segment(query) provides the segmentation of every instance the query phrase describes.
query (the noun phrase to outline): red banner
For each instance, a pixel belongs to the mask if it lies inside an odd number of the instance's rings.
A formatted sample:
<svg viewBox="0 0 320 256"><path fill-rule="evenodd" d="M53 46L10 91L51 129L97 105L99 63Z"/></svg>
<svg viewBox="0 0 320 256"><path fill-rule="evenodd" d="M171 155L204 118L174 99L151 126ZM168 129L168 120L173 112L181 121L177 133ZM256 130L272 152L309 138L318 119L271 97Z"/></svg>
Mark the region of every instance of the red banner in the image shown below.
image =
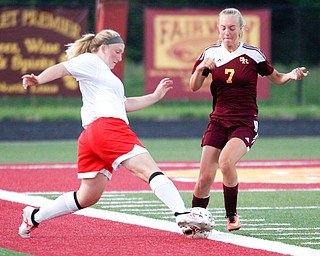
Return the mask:
<svg viewBox="0 0 320 256"><path fill-rule="evenodd" d="M196 94L189 89L189 81L193 65L198 57L206 47L215 43L218 39L217 21L220 10L203 10L195 9L181 10L147 9L145 13L145 43L146 83L145 85L146 93L152 92L162 77L171 77L174 81L174 89L167 94L166 98L177 99L211 99L211 95L209 90L210 78ZM265 9L259 9L257 10L245 10L241 11L247 24L242 41L248 44L261 48L270 61L270 11ZM269 96L269 83L267 79L259 77L258 84L258 99L267 99Z"/></svg>
<svg viewBox="0 0 320 256"><path fill-rule="evenodd" d="M127 32L127 27L128 5L127 0L116 0L118 1L110 0L97 0L96 13L96 33L104 29L111 29L117 31L121 35L122 39L126 42ZM114 73L121 79L123 78L124 62L125 54L123 54L123 60L117 64L113 70L113 74Z"/></svg>
<svg viewBox="0 0 320 256"><path fill-rule="evenodd" d="M23 90L21 76L25 74L33 73L37 75L46 68L59 62L66 60L65 52L67 43L73 42L81 37L86 31L88 14L88 10L83 8L79 9L53 8L9 8L5 7L0 9L0 96L14 96L30 94L40 96L80 96L77 82L71 77L65 77L38 87L31 87L27 90Z"/></svg>

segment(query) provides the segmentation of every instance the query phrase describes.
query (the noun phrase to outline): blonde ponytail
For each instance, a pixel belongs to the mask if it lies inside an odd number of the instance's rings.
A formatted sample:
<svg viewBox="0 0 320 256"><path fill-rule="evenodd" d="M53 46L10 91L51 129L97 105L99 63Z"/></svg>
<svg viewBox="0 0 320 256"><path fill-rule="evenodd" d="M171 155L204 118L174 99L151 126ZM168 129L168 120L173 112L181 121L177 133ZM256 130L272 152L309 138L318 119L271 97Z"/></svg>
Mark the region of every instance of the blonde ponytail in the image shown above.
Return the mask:
<svg viewBox="0 0 320 256"><path fill-rule="evenodd" d="M101 31L97 34L87 34L83 35L80 39L76 40L74 43L70 43L66 45L68 47L66 51L67 58L70 59L76 57L81 54L84 53L89 52L93 53L98 51L98 48L108 40L121 36L117 32L110 29L106 29L108 30L103 30Z"/></svg>

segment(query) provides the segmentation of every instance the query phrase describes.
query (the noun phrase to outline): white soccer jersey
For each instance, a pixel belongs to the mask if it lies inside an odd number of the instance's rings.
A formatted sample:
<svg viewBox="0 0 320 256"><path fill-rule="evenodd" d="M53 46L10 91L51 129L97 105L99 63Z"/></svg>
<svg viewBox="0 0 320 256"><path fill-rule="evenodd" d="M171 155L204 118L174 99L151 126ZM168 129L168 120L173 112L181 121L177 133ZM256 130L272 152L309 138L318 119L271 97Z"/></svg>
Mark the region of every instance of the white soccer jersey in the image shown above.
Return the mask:
<svg viewBox="0 0 320 256"><path fill-rule="evenodd" d="M129 123L125 108L126 97L124 95L124 87L122 81L115 75L112 72L103 60L95 54L89 53L84 53L67 61L62 63L71 74L79 83L80 90L82 94L83 105L81 111L82 125L85 129L88 124L101 117L110 117L122 119L128 124Z"/></svg>

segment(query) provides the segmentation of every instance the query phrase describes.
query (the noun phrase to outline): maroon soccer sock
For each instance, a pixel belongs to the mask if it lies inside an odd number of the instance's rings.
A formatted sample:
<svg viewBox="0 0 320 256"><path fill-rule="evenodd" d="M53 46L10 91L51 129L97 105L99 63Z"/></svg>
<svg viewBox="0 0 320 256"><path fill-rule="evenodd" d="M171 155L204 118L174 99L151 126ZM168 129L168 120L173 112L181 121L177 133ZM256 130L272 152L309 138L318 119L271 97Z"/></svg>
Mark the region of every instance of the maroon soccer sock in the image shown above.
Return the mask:
<svg viewBox="0 0 320 256"><path fill-rule="evenodd" d="M224 198L226 213L227 214L231 212L233 213L237 213L237 202L238 188L238 184L234 187L228 187L223 184Z"/></svg>
<svg viewBox="0 0 320 256"><path fill-rule="evenodd" d="M192 207L199 207L206 208L209 203L210 196L209 196L205 198L199 198L194 195L193 194Z"/></svg>

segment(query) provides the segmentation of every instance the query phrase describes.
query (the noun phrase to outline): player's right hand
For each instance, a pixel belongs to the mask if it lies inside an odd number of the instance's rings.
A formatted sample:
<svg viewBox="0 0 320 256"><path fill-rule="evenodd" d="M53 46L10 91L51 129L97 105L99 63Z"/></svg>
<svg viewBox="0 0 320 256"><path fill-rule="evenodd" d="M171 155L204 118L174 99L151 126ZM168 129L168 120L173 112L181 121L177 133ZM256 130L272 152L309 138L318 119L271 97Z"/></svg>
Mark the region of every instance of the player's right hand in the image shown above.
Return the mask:
<svg viewBox="0 0 320 256"><path fill-rule="evenodd" d="M215 68L215 59L213 58L206 58L198 65L197 69L203 70L207 68L207 69L211 70Z"/></svg>
<svg viewBox="0 0 320 256"><path fill-rule="evenodd" d="M29 75L28 74L23 76L22 77L22 84L24 88L25 89L26 89L30 86L38 85L39 84L37 78L38 77L33 74Z"/></svg>

